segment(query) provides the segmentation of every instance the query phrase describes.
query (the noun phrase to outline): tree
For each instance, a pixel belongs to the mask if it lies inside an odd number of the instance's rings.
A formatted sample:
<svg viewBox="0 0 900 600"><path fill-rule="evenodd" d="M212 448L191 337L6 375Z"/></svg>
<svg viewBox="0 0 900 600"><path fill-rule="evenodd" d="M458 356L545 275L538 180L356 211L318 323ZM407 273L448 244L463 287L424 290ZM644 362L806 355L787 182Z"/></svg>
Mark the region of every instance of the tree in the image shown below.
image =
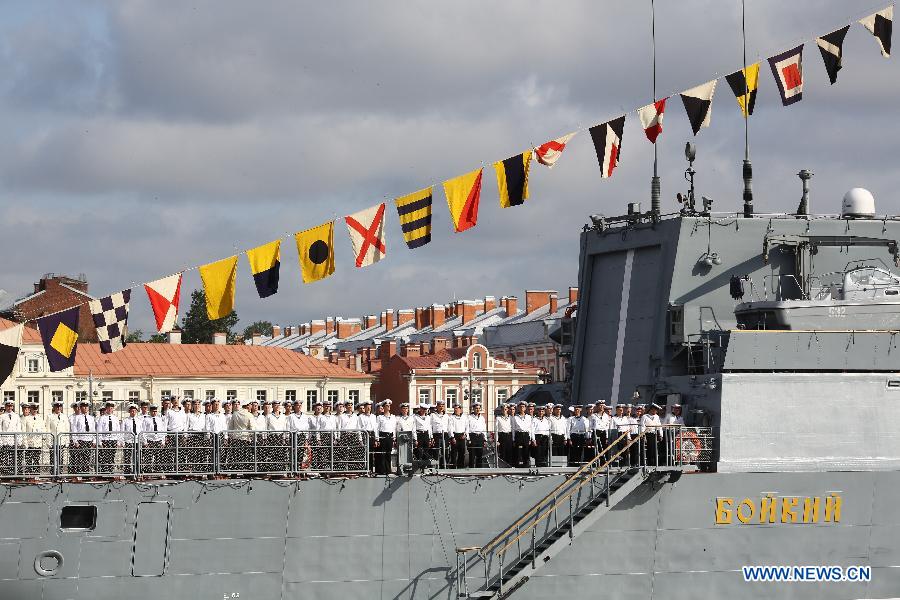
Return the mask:
<svg viewBox="0 0 900 600"><path fill-rule="evenodd" d="M266 336L273 336L273 326L271 322L267 321L257 321L244 328L243 335L244 339L251 339L254 334L260 334Z"/></svg>
<svg viewBox="0 0 900 600"><path fill-rule="evenodd" d="M167 335L162 333L156 333L152 334L148 340L149 343L168 343Z"/></svg>
<svg viewBox="0 0 900 600"><path fill-rule="evenodd" d="M213 343L213 333L220 332L226 333L228 342L232 343L236 339L233 329L240 320L234 310L222 319L210 320L207 315L205 291L201 290L194 290L191 294L191 300L190 307L182 320L182 342L187 344L200 343Z"/></svg>
<svg viewBox="0 0 900 600"><path fill-rule="evenodd" d="M143 331L139 329L137 329L128 332L125 339L126 343L138 343L143 342Z"/></svg>

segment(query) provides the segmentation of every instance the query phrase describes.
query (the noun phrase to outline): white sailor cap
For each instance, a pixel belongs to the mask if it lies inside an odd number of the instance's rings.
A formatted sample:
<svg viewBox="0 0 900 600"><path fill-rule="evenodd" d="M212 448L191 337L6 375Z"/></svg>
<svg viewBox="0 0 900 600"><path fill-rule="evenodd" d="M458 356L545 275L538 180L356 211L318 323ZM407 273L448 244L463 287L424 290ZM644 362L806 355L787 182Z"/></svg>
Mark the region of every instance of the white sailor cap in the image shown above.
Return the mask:
<svg viewBox="0 0 900 600"><path fill-rule="evenodd" d="M392 404L392 401L390 399L386 399L381 402L382 405L388 405Z"/></svg>
<svg viewBox="0 0 900 600"><path fill-rule="evenodd" d="M83 400L79 402L79 406L90 406L91 404L90 402L86 400Z"/></svg>
<svg viewBox="0 0 900 600"><path fill-rule="evenodd" d="M663 408L658 404L654 402L649 405L649 409L650 408L656 409L659 410Z"/></svg>
<svg viewBox="0 0 900 600"><path fill-rule="evenodd" d="M401 408L405 407L409 407L411 405L407 402L403 402L405 403L401 403L400 406Z"/></svg>
<svg viewBox="0 0 900 600"><path fill-rule="evenodd" d="M138 405L137 405L134 403L130 403L128 406L128 408L129 410L133 408L134 409L138 409Z"/></svg>
<svg viewBox="0 0 900 600"><path fill-rule="evenodd" d="M483 405L484 404L480 401L476 401L471 405L474 407L482 407Z"/></svg>
<svg viewBox="0 0 900 600"><path fill-rule="evenodd" d="M323 406L323 403L321 401L317 401L313 403L314 408L316 406Z"/></svg>
<svg viewBox="0 0 900 600"><path fill-rule="evenodd" d="M241 406L246 406L257 402L253 399L246 399L239 402Z"/></svg>
<svg viewBox="0 0 900 600"><path fill-rule="evenodd" d="M368 399L360 402L360 405L371 405L373 404L372 400Z"/></svg>
<svg viewBox="0 0 900 600"><path fill-rule="evenodd" d="M529 402L528 404L527 402L527 406L531 407L535 407L537 405L533 402Z"/></svg>
<svg viewBox="0 0 900 600"><path fill-rule="evenodd" d="M424 403L420 402L416 407L416 409L428 409L430 405L428 403Z"/></svg>
<svg viewBox="0 0 900 600"><path fill-rule="evenodd" d="M445 401L441 399L437 399L435 405L444 405L445 403Z"/></svg>
<svg viewBox="0 0 900 600"><path fill-rule="evenodd" d="M517 406L526 406L529 404L523 400L522 400L517 403Z"/></svg>
<svg viewBox="0 0 900 600"><path fill-rule="evenodd" d="M676 403L672 405L673 410L675 408L682 408L682 405L678 403Z"/></svg>
<svg viewBox="0 0 900 600"><path fill-rule="evenodd" d="M106 401L104 404L105 407L114 407L116 406L115 402L111 401Z"/></svg>
<svg viewBox="0 0 900 600"><path fill-rule="evenodd" d="M64 402L60 400L56 400L52 402L52 406L63 406L64 404Z"/></svg>
<svg viewBox="0 0 900 600"><path fill-rule="evenodd" d="M153 404L152 403L149 407L149 410L158 410L159 408L157 405Z"/></svg>

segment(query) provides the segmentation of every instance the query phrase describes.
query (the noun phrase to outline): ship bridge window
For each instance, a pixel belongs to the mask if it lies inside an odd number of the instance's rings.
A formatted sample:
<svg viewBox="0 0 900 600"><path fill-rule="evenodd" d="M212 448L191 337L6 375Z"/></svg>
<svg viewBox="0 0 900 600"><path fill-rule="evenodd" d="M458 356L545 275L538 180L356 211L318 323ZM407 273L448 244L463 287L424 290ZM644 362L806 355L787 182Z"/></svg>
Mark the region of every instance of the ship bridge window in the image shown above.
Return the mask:
<svg viewBox="0 0 900 600"><path fill-rule="evenodd" d="M63 507L61 513L61 529L71 531L89 531L95 529L97 520L97 507L93 505L69 505Z"/></svg>

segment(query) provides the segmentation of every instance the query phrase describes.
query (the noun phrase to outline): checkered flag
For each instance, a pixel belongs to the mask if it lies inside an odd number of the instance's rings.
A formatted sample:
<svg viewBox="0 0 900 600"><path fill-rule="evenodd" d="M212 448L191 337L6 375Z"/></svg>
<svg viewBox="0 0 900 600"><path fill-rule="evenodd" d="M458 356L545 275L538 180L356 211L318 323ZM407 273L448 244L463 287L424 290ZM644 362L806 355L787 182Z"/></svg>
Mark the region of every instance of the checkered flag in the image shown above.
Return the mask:
<svg viewBox="0 0 900 600"><path fill-rule="evenodd" d="M127 322L131 289L89 302L89 306L95 326L100 347L102 353L110 353L120 350L126 346Z"/></svg>

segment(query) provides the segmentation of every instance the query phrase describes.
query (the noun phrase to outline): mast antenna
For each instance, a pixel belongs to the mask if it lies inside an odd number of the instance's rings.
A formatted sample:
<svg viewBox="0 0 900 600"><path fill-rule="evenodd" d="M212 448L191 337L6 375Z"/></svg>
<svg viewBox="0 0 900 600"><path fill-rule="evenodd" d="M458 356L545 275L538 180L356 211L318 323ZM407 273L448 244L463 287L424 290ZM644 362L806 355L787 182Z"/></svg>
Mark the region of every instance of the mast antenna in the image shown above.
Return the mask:
<svg viewBox="0 0 900 600"><path fill-rule="evenodd" d="M661 186L658 174L658 155L657 144L653 143L654 154L653 163L653 176L651 180L651 211L653 215L657 216L661 213L660 200ZM656 53L655 30L655 0L651 0L651 35L652 57L652 85L653 103L657 102L656 93Z"/></svg>
<svg viewBox="0 0 900 600"><path fill-rule="evenodd" d="M745 85L744 105L745 131L745 148L742 172L744 188L743 191L743 198L744 204L743 209L744 217L748 218L752 216L754 211L753 206L752 177L752 165L750 160L749 139L749 126L750 114L749 110L750 106L749 102L750 98L749 84L747 78L746 30L745 11L745 0L741 0L742 8L742 32L743 54L743 69Z"/></svg>

